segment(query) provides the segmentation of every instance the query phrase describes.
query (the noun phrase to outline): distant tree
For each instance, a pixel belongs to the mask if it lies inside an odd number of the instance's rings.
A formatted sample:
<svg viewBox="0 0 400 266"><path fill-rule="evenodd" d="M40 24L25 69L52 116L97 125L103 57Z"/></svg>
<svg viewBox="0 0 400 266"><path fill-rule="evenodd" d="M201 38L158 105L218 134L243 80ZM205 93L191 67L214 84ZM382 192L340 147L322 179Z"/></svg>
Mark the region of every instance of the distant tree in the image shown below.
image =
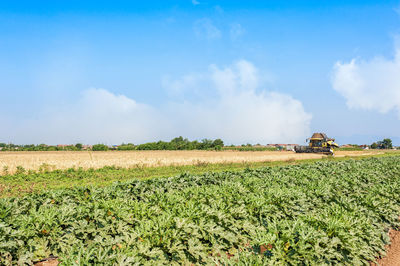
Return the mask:
<svg viewBox="0 0 400 266"><path fill-rule="evenodd" d="M108 146L107 146L103 144L95 144L94 146L93 144L92 150L95 151L107 151L109 149Z"/></svg>
<svg viewBox="0 0 400 266"><path fill-rule="evenodd" d="M200 143L196 140L195 141L189 142L188 147L189 150L194 150L198 148L196 147L198 147Z"/></svg>
<svg viewBox="0 0 400 266"><path fill-rule="evenodd" d="M82 150L83 146L81 143L77 143L75 146L78 150Z"/></svg>
<svg viewBox="0 0 400 266"><path fill-rule="evenodd" d="M199 146L200 146L200 149L209 149L213 147L213 141L208 139L203 139Z"/></svg>
<svg viewBox="0 0 400 266"><path fill-rule="evenodd" d="M392 144L392 140L389 138L385 138L384 140L383 138L382 144L384 149L391 149L393 148Z"/></svg>
<svg viewBox="0 0 400 266"><path fill-rule="evenodd" d="M178 136L180 137L177 137L171 140L171 142L176 143L183 142L184 140L182 136Z"/></svg>
<svg viewBox="0 0 400 266"><path fill-rule="evenodd" d="M59 149L63 150L68 151L74 151L78 149L73 145L68 145L66 146L65 146Z"/></svg>
<svg viewBox="0 0 400 266"><path fill-rule="evenodd" d="M119 145L117 149L120 150L134 150L136 148L134 144L130 143L126 144L123 144Z"/></svg>
<svg viewBox="0 0 400 266"><path fill-rule="evenodd" d="M155 142L149 142L151 143L146 143L138 145L136 148L138 150L158 150L158 146L160 146Z"/></svg>
<svg viewBox="0 0 400 266"><path fill-rule="evenodd" d="M43 151L47 151L48 147L46 144L40 144L36 146L35 150Z"/></svg>
<svg viewBox="0 0 400 266"><path fill-rule="evenodd" d="M213 142L213 146L216 147L218 146L222 148L224 146L224 142L220 139L215 139Z"/></svg>
<svg viewBox="0 0 400 266"><path fill-rule="evenodd" d="M33 151L38 150L35 146L34 144L31 144L27 145L23 145L22 150L29 151Z"/></svg>
<svg viewBox="0 0 400 266"><path fill-rule="evenodd" d="M376 143L374 142L371 146L372 149L391 149L393 148L392 141L390 138L386 138L381 141L376 142Z"/></svg>

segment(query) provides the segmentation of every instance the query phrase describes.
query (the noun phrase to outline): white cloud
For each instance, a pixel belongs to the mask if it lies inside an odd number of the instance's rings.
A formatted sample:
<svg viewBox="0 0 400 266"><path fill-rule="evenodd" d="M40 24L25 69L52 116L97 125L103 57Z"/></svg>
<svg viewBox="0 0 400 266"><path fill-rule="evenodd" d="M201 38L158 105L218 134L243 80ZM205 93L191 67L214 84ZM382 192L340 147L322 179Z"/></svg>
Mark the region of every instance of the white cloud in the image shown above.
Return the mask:
<svg viewBox="0 0 400 266"><path fill-rule="evenodd" d="M236 40L237 39L245 33L245 31L241 25L242 24L236 23L235 23L231 25L230 30L230 36L232 40Z"/></svg>
<svg viewBox="0 0 400 266"><path fill-rule="evenodd" d="M162 138L164 132L159 129L163 127L168 131L168 126L159 111L148 105L139 103L123 95L117 95L103 89L96 89L92 88L84 91L76 102L71 104L67 104L61 107L49 106L38 119L33 119L26 121L19 121L19 123L11 126L10 140L19 143L48 143L52 144L81 142L86 143L105 143L110 144L126 142L132 140L141 141L139 142Z"/></svg>
<svg viewBox="0 0 400 266"><path fill-rule="evenodd" d="M118 144L124 142L140 143L162 139L167 140L180 135L193 139L214 138L221 138L228 143L272 143L281 142L285 143L302 141L310 133L309 128L311 117L304 109L301 102L285 94L261 90L262 84L258 70L249 62L242 60L224 68L212 64L205 73L190 74L174 80L170 78L164 82L164 87L173 90L178 90L181 96L179 100L173 99L163 106L157 107L139 103L132 99L123 95L117 95L103 89L90 89L83 92L79 100L72 104L65 105L61 108L48 107L45 113L38 119L5 124L3 137L9 135L11 141L18 143L95 143ZM213 97L192 97L193 90L200 94L205 93Z"/></svg>
<svg viewBox="0 0 400 266"><path fill-rule="evenodd" d="M259 94L257 91L260 87L260 78L257 69L249 62L243 60L225 68L220 68L214 65L210 66L208 73L203 75L204 79L210 82L217 92L217 96L213 99L201 102L186 102L179 104L174 104L173 108L176 114L181 114L181 121L186 129L190 129L189 135L196 138L209 137L220 137L230 143L243 143L247 142L258 143L294 142L302 141L309 133L311 115L305 112L301 102L288 95L275 92L268 92L263 90Z"/></svg>
<svg viewBox="0 0 400 266"><path fill-rule="evenodd" d="M211 20L207 18L203 18L203 19L196 20L194 24L194 31L197 37L201 39L205 39L209 40L218 39L221 37L221 31L215 26Z"/></svg>
<svg viewBox="0 0 400 266"><path fill-rule="evenodd" d="M199 5L200 3L200 2L196 0L192 0L192 4L195 5Z"/></svg>
<svg viewBox="0 0 400 266"><path fill-rule="evenodd" d="M394 59L388 59L380 57L376 57L369 61L354 59L347 63L343 63L339 62L335 64L332 81L333 88L343 96L346 100L348 107L354 109L375 110L382 113L386 113L392 110L397 110L400 119L400 49L397 49Z"/></svg>

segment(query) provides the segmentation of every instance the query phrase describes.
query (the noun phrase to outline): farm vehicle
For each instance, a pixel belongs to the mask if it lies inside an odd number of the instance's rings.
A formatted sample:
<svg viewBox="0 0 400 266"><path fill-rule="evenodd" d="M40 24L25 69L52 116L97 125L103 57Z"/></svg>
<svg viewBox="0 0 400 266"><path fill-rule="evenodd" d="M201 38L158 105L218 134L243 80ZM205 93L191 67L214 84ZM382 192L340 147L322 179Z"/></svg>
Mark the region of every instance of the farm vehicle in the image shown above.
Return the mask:
<svg viewBox="0 0 400 266"><path fill-rule="evenodd" d="M334 141L336 140L334 139L326 137L328 136L324 133L315 133L305 141L309 143L307 146L295 146L294 151L297 153L319 153L331 155L334 155L334 149L340 147Z"/></svg>

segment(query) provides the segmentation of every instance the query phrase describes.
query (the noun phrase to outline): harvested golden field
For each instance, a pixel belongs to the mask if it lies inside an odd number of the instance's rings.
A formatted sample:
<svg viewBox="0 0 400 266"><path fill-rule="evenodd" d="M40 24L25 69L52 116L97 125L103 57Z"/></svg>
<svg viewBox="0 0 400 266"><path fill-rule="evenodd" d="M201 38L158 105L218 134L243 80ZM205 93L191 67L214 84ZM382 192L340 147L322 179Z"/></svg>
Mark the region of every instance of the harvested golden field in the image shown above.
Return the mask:
<svg viewBox="0 0 400 266"><path fill-rule="evenodd" d="M321 154L297 154L291 151L221 151L199 151L111 151L103 152L81 151L77 152L69 151L39 152L0 152L0 173L6 169L10 173L14 173L19 165L27 170L39 170L41 167L49 170L60 169L77 168L81 167L85 169L92 168L100 168L105 166L134 167L147 167L177 165L191 165L207 163L233 163L254 162L317 159L326 156ZM383 153L375 151L336 151L336 157L369 155Z"/></svg>

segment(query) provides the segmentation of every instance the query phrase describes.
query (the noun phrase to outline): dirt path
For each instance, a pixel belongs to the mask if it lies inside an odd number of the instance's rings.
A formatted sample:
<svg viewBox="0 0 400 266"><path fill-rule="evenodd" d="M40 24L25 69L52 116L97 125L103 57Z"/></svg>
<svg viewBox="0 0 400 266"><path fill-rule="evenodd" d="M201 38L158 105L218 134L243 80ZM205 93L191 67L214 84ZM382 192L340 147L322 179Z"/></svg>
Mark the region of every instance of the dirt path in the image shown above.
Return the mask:
<svg viewBox="0 0 400 266"><path fill-rule="evenodd" d="M379 266L400 266L400 231L390 230L389 234L391 239L391 245L386 246L386 256L378 260L377 262ZM371 265L375 265L377 264L373 264Z"/></svg>

